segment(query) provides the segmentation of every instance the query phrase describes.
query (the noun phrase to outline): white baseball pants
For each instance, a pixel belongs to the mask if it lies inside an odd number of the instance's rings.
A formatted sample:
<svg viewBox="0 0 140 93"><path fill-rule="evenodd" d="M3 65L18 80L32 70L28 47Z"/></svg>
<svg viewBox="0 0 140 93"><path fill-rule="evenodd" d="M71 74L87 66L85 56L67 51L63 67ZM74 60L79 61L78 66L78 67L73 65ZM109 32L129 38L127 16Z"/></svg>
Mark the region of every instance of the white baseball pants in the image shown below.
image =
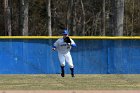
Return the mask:
<svg viewBox="0 0 140 93"><path fill-rule="evenodd" d="M70 52L69 52L65 54L58 53L58 56L60 63L61 66L65 66L65 62L67 62L70 68L73 68L74 67L72 59Z"/></svg>

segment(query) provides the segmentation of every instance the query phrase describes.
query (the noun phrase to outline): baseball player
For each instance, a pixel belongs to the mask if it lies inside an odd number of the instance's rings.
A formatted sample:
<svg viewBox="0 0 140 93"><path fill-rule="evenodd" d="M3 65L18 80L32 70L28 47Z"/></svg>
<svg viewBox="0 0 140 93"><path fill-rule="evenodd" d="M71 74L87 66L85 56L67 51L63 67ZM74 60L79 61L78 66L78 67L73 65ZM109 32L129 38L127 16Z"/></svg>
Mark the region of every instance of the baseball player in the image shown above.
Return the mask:
<svg viewBox="0 0 140 93"><path fill-rule="evenodd" d="M71 56L70 51L72 47L76 47L76 45L74 41L70 38L68 36L68 30L64 30L62 34L63 36L63 38L59 38L54 44L52 49L55 50L59 51L58 52L58 57L60 62L61 70L61 76L64 77L65 75L64 66L65 68L65 60L67 62L70 68L72 78L73 76L74 78L74 68L73 61Z"/></svg>

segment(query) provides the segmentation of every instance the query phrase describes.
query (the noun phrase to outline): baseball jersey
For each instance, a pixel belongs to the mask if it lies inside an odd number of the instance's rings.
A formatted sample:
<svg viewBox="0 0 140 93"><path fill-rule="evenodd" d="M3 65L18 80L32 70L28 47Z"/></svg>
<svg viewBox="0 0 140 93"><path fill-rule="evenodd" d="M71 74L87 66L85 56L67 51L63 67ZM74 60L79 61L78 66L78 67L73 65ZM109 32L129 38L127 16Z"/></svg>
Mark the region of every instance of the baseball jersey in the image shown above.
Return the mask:
<svg viewBox="0 0 140 93"><path fill-rule="evenodd" d="M71 39L70 38L71 42L71 46L70 45L69 46L66 42L65 43L63 38L62 38L59 39L54 43L54 47L57 49L58 53L65 54L69 52L71 48L71 47L72 46L76 46L75 42Z"/></svg>

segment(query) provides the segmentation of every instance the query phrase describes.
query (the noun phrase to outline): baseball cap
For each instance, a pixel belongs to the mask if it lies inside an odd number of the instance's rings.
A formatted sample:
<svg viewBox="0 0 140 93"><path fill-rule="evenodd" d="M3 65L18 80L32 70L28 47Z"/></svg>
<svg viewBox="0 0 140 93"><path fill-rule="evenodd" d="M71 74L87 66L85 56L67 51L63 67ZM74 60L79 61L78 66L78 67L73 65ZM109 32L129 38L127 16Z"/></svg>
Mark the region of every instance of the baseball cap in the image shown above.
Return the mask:
<svg viewBox="0 0 140 93"><path fill-rule="evenodd" d="M65 29L62 34L64 35L68 35L68 30Z"/></svg>

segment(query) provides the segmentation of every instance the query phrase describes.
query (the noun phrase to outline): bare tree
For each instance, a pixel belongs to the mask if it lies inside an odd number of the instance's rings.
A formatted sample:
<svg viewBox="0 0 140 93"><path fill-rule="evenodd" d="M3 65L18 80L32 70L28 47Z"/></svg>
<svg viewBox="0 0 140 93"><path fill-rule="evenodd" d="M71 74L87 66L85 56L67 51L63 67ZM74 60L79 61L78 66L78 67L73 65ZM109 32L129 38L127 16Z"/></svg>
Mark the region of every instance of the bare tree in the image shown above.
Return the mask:
<svg viewBox="0 0 140 93"><path fill-rule="evenodd" d="M117 29L116 33L117 31L116 35L121 36L123 35L123 27L124 13L124 0L118 0L117 5L117 26L116 29L117 27L116 31Z"/></svg>
<svg viewBox="0 0 140 93"><path fill-rule="evenodd" d="M85 35L85 22L86 24L85 19L85 12L84 5L82 0L80 0L81 5L82 9L82 15L83 13L82 18L82 27L83 25L82 31L82 35Z"/></svg>
<svg viewBox="0 0 140 93"><path fill-rule="evenodd" d="M140 17L140 4L139 0L55 0L54 1L50 0L0 0L0 20L1 20L0 24L1 24L0 28L1 30L0 35L60 35L62 29L66 28L70 29L70 35L87 35L85 36L94 35L98 36L101 35L119 35L117 36L125 35L132 36L136 35L140 35L140 30L139 32L140 26L140 21L139 23ZM31 32L28 32L28 14L29 16L29 31ZM29 1L30 7L28 6L28 1ZM125 16L124 13L124 7L125 7ZM125 19L124 24L123 23L123 19ZM29 7L29 15L28 12L28 7ZM124 1L125 1L125 6L124 5Z"/></svg>
<svg viewBox="0 0 140 93"><path fill-rule="evenodd" d="M70 29L70 34L72 35L76 33L75 30L76 32L76 19L75 21L76 15L76 10L75 6L76 0L68 0L68 5L67 10L68 8L67 13L67 28Z"/></svg>
<svg viewBox="0 0 140 93"><path fill-rule="evenodd" d="M134 16L135 4L135 0L132 0L132 27L131 32L131 36L133 36L134 32Z"/></svg>
<svg viewBox="0 0 140 93"><path fill-rule="evenodd" d="M105 16L106 14L106 10L105 12L106 7L105 2L107 0L103 0L102 9L102 35L105 36L106 32L105 34L105 29L106 25L105 23L106 19L105 21L106 18Z"/></svg>
<svg viewBox="0 0 140 93"><path fill-rule="evenodd" d="M5 26L5 35L7 35L11 36L12 35L11 28L11 9L10 4L11 6L11 0L4 0L4 12Z"/></svg>
<svg viewBox="0 0 140 93"><path fill-rule="evenodd" d="M120 36L124 35L123 34L123 27L124 13L124 0L111 0L112 4L111 2L112 6L112 12L110 16L111 18L111 24L109 24L113 26L110 26L112 31L113 31L113 35Z"/></svg>
<svg viewBox="0 0 140 93"><path fill-rule="evenodd" d="M71 23L70 21L71 13L72 9L71 11L72 7L72 3L74 3L72 1L74 0L68 0L67 9L67 15L66 26L69 30L70 26L70 22Z"/></svg>
<svg viewBox="0 0 140 93"><path fill-rule="evenodd" d="M48 32L49 36L53 36L52 35L51 22L51 0L47 0L48 2L47 1L48 6L47 4L48 17Z"/></svg>
<svg viewBox="0 0 140 93"><path fill-rule="evenodd" d="M20 10L19 8L20 13L19 18L19 28L21 35L26 36L28 36L28 8L29 4L28 0L19 0L20 6Z"/></svg>

